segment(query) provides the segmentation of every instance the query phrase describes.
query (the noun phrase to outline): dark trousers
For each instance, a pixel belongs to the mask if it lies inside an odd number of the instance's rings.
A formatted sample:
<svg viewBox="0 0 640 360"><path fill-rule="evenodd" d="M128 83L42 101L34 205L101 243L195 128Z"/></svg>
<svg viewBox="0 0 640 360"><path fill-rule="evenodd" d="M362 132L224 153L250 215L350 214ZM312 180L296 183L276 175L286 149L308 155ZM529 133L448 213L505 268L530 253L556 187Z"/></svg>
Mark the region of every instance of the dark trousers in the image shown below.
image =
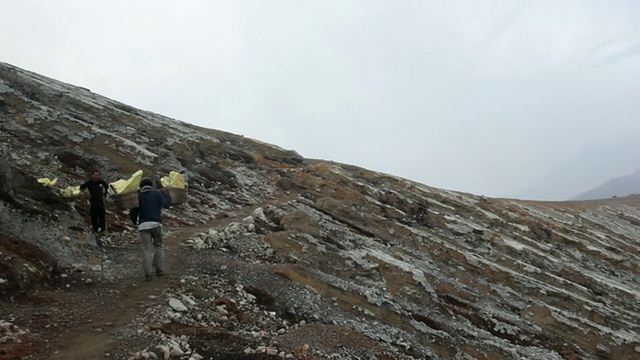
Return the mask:
<svg viewBox="0 0 640 360"><path fill-rule="evenodd" d="M101 200L97 201L91 202L90 207L90 211L92 227L94 232L97 232L100 228L103 232L106 229L105 212L104 202Z"/></svg>

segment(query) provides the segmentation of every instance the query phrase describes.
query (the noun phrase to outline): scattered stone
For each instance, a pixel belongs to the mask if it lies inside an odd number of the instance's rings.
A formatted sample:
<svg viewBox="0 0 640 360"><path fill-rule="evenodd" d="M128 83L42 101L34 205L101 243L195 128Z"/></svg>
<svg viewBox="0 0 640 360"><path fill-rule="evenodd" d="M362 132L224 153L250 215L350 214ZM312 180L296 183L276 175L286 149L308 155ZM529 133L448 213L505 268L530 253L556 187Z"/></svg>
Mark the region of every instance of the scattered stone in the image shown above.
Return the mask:
<svg viewBox="0 0 640 360"><path fill-rule="evenodd" d="M175 298L170 298L169 302L169 306L174 310L178 312L187 312L188 310L188 308L179 300Z"/></svg>
<svg viewBox="0 0 640 360"><path fill-rule="evenodd" d="M186 295L182 294L181 296L183 300L183 301L192 306L195 306L196 304L196 302L190 297Z"/></svg>

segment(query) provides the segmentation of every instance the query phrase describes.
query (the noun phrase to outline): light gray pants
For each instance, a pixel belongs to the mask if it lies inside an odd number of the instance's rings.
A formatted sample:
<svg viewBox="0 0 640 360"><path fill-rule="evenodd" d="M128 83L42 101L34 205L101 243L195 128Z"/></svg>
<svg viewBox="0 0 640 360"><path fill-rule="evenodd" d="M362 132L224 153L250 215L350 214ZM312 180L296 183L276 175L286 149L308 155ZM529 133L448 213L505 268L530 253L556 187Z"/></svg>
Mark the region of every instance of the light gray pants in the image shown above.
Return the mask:
<svg viewBox="0 0 640 360"><path fill-rule="evenodd" d="M164 252L162 232L162 227L160 226L147 230L140 230L141 243L143 252L143 269L146 276L150 276L153 271L153 267L155 267L156 271L164 271Z"/></svg>

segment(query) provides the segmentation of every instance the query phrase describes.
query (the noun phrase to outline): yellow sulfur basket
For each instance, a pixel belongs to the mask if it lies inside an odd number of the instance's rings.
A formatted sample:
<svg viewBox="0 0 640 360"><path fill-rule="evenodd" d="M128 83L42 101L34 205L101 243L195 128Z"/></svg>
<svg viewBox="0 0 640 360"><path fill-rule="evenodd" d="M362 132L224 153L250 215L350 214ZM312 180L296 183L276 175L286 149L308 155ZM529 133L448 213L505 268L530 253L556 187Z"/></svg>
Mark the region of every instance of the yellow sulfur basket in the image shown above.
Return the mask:
<svg viewBox="0 0 640 360"><path fill-rule="evenodd" d="M139 206L138 200L138 196L137 192L132 192L124 194L112 194L111 196L113 199L115 204L118 209L129 209L134 208Z"/></svg>
<svg viewBox="0 0 640 360"><path fill-rule="evenodd" d="M169 194L171 198L171 204L174 205L178 205L182 204L186 202L186 189L170 187L167 187Z"/></svg>

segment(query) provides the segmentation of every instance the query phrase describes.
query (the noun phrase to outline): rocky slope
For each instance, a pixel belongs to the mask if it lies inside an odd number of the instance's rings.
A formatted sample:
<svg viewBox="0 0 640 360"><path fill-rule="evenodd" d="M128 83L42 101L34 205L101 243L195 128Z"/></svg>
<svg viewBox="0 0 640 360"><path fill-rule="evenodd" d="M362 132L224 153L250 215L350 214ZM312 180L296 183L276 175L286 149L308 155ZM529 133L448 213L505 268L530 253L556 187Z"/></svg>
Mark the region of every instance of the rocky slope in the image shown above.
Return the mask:
<svg viewBox="0 0 640 360"><path fill-rule="evenodd" d="M640 196L589 202L537 202L489 198L438 189L349 165L303 158L294 152L228 133L198 127L125 105L90 92L5 64L0 64L0 294L4 297L0 318L0 359L38 358L150 358L193 359L209 358L410 359L635 359L640 357ZM165 213L171 262L169 278L141 285L135 230L127 223L126 214L108 202L109 246L101 249L89 231L86 200L70 204L34 180L39 177L58 178L59 187L79 184L92 168L100 168L109 180L127 177L139 168L156 177L173 170L184 170L189 182L188 202Z"/></svg>

